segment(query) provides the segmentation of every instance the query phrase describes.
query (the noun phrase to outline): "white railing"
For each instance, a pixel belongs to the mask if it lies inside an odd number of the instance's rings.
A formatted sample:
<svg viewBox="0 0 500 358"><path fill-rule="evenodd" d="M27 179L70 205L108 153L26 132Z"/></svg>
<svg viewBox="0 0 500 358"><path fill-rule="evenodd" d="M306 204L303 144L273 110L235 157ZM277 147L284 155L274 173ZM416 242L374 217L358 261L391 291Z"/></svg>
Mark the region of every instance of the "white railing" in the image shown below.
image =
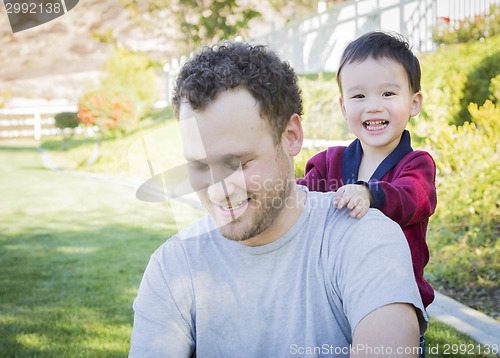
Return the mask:
<svg viewBox="0 0 500 358"><path fill-rule="evenodd" d="M48 136L62 134L62 130L54 126L55 122L54 115L63 112L77 112L78 106L64 106L50 107L36 106L27 108L0 108L0 139L5 138L32 137L36 140L40 140L42 136ZM74 133L78 133L78 128L76 128Z"/></svg>
<svg viewBox="0 0 500 358"><path fill-rule="evenodd" d="M447 19L451 22L455 22L480 16L489 15L491 5L500 6L500 0L441 0L437 2L437 7L438 17Z"/></svg>
<svg viewBox="0 0 500 358"><path fill-rule="evenodd" d="M315 14L305 18L292 21L283 28L274 31L262 37L253 39L253 42L266 44L280 53L282 57L291 62L297 73L304 74L323 72L336 72L342 51L348 43L364 33L378 29L398 32L407 37L415 53L432 52L436 47L432 40L432 27L436 24L437 16L437 0L351 0L339 4L330 10Z"/></svg>

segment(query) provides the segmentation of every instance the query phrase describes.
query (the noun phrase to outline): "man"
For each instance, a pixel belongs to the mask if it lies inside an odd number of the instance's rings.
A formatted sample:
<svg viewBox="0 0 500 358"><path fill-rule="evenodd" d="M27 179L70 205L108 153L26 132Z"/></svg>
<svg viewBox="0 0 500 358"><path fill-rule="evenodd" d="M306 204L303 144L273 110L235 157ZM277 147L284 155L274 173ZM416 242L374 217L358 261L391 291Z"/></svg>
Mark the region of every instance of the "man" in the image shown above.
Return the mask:
<svg viewBox="0 0 500 358"><path fill-rule="evenodd" d="M300 119L302 105L294 71L265 47L234 43L204 49L182 67L175 88L173 102L181 127L184 155L187 160L191 185L210 214L168 240L151 257L134 304L135 316L129 357L282 357L295 356L366 357L418 357L419 337L426 329L426 318L413 274L408 246L399 226L373 208L360 220L350 218L348 210L336 210L332 204L334 193L315 193L295 184L292 158L300 152L303 137Z"/></svg>

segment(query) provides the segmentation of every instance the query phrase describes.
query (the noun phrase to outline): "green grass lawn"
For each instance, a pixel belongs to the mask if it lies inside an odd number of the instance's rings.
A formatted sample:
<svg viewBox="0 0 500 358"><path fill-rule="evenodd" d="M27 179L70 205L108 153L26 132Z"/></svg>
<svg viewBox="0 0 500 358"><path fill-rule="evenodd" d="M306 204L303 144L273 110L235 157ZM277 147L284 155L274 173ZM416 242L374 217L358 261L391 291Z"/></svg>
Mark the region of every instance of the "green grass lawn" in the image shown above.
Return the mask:
<svg viewBox="0 0 500 358"><path fill-rule="evenodd" d="M143 203L135 199L132 188L73 176L67 173L43 169L39 155L34 147L0 147L0 197L2 201L0 210L0 357L127 357L133 320L132 303L149 257L166 239L178 230L169 205ZM446 344L476 344L472 340L437 322L432 321L427 336L428 348L439 346L439 354L428 354L427 357L471 357L480 355L445 355L444 350Z"/></svg>
<svg viewBox="0 0 500 358"><path fill-rule="evenodd" d="M131 306L150 255L170 236L178 230L167 204L146 204L135 199L133 189L88 179L78 178L66 173L49 171L43 168L36 148L0 148L0 197L2 201L0 211L0 357L126 357L128 350L133 317Z"/></svg>

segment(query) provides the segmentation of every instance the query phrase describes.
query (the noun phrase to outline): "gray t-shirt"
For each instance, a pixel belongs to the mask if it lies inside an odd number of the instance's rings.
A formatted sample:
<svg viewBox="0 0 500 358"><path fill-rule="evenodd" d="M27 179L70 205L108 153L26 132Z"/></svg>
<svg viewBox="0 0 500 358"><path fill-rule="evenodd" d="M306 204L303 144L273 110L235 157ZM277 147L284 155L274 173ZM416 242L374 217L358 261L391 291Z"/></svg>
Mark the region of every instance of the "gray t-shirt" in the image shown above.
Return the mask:
<svg viewBox="0 0 500 358"><path fill-rule="evenodd" d="M347 357L354 330L362 318L372 311L390 303L411 303L416 307L422 335L427 326L425 313L413 274L409 248L400 227L377 210L372 209L361 219L350 219L348 210L336 210L332 204L334 193L308 192L305 207L295 225L282 237L268 245L249 247L222 237L210 217L205 217L170 239L153 254L144 275L134 306L135 316L129 357L190 357L195 353L197 358L248 357L265 357L314 356Z"/></svg>

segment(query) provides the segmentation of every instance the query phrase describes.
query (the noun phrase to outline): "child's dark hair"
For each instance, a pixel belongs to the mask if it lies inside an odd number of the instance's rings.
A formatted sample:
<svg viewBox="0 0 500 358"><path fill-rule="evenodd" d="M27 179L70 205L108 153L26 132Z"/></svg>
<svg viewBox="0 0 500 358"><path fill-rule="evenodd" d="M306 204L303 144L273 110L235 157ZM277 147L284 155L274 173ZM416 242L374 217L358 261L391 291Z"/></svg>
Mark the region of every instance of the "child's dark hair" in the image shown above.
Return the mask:
<svg viewBox="0 0 500 358"><path fill-rule="evenodd" d="M407 74L410 87L413 93L419 92L421 75L420 65L418 60L411 50L410 44L401 34L379 31L373 31L365 34L348 44L341 57L340 64L337 73L337 82L342 93L340 76L342 68L347 64L355 62L361 62L365 60L369 57L376 59L385 58L393 60L399 63L404 67Z"/></svg>
<svg viewBox="0 0 500 358"><path fill-rule="evenodd" d="M223 91L240 87L246 88L259 103L261 116L269 123L275 143L280 143L282 134L285 129L289 119L294 113L301 115L302 109L301 92L297 84L297 78L295 73L288 63L283 61L273 52L263 45L253 45L236 42L226 42L219 45L204 48L183 66L178 76L174 90L172 100L175 113L178 119L181 102L187 101L194 110L203 110Z"/></svg>

